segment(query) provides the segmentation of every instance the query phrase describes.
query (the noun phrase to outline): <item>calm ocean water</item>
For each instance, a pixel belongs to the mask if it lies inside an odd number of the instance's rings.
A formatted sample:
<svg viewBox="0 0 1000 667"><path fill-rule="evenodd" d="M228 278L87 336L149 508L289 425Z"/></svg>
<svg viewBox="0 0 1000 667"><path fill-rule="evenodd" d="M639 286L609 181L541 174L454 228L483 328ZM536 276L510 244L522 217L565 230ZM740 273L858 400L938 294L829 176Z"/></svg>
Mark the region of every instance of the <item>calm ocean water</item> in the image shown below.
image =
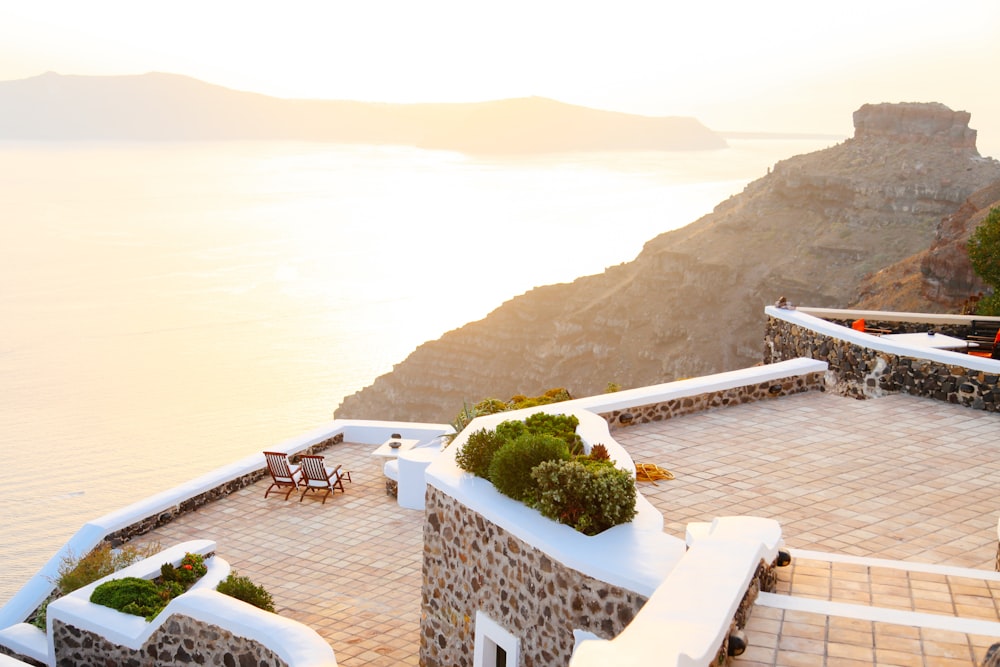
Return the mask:
<svg viewBox="0 0 1000 667"><path fill-rule="evenodd" d="M647 239L693 221L785 157L826 147L833 141L743 141L723 151L691 153L602 153L491 160L406 148L350 147L295 143L75 144L0 143L0 435L5 459L0 475L0 603L14 593L84 522L326 422L343 397L364 387L423 342L488 314L501 303L538 285L569 281L635 257Z"/></svg>

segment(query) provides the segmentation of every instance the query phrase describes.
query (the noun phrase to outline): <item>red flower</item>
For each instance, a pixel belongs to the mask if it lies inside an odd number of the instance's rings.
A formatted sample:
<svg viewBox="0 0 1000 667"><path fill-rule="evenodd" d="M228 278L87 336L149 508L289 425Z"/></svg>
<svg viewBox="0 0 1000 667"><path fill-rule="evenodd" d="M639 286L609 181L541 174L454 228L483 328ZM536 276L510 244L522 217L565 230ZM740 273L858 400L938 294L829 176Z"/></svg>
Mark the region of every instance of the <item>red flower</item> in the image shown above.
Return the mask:
<svg viewBox="0 0 1000 667"><path fill-rule="evenodd" d="M192 565L190 564L184 564L182 567L183 569L190 570L192 569Z"/></svg>

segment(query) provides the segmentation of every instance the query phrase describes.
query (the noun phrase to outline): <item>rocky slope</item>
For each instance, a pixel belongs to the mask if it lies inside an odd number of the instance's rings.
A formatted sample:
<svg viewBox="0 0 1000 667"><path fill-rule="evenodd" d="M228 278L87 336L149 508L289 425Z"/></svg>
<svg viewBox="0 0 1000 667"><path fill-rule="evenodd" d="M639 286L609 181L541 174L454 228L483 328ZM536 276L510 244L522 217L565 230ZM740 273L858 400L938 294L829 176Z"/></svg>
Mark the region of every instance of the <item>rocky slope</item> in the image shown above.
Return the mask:
<svg viewBox="0 0 1000 667"><path fill-rule="evenodd" d="M843 308L855 298L861 278L927 248L934 240L939 221L957 211L974 192L1000 179L1000 162L978 156L968 114L934 103L865 105L854 114L855 136L835 147L779 162L770 173L692 224L650 240L635 260L567 284L540 287L508 302L486 317L423 345L371 386L345 399L335 413L337 417L450 421L466 400L536 393L560 385L581 396L601 392L610 381L627 388L752 365L760 361L763 307L783 295L794 303Z"/></svg>
<svg viewBox="0 0 1000 667"><path fill-rule="evenodd" d="M933 242L929 248L864 278L859 286L855 306L864 309L922 312L963 312L969 297L985 290L986 286L975 274L971 266L966 249L967 239L993 208L1000 207L1000 180L973 193L956 212L944 218L939 225Z"/></svg>

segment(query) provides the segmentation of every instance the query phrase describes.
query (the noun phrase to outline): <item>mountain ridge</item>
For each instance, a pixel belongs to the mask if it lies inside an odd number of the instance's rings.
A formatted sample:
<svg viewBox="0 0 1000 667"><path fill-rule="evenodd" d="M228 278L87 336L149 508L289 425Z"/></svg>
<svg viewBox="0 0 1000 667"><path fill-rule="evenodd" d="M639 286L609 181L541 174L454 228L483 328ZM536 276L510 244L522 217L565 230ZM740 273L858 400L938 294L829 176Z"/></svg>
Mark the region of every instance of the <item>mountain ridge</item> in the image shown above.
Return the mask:
<svg viewBox="0 0 1000 667"><path fill-rule="evenodd" d="M485 317L424 344L371 385L345 399L334 413L337 418L380 418L425 421L451 420L464 403L490 397L504 399L519 393L531 395L561 385L577 396L601 393L609 382L625 387L641 386L754 365L762 359L763 307L785 295L792 303L843 308L856 299L862 278L927 249L936 237L942 219L958 210L973 193L1000 180L1000 162L979 156L967 112L954 112L940 103L868 104L855 112L855 136L833 147L778 162L770 172L689 225L652 238L634 260L566 284L541 286L505 303Z"/></svg>
<svg viewBox="0 0 1000 667"><path fill-rule="evenodd" d="M725 140L692 117L653 117L592 109L537 97L470 103L436 103L404 104L334 100L285 99L226 88L181 75L156 72L141 75L107 76L62 75L51 72L34 77L0 82L0 140L296 140L347 143L410 145L420 148L482 154L508 154L608 150L710 150L726 147Z"/></svg>

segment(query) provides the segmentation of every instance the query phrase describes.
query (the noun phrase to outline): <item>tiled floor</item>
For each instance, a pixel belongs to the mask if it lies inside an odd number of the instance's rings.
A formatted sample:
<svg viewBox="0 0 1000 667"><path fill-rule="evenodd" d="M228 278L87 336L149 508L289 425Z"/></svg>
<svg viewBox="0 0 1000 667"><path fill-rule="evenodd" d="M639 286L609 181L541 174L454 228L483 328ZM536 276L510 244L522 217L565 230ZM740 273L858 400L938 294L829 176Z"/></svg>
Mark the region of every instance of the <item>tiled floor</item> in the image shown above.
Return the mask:
<svg viewBox="0 0 1000 667"><path fill-rule="evenodd" d="M901 395L864 402L815 393L714 411L618 431L614 434L638 462L655 463L674 472L675 480L641 484L640 490L665 515L665 531L683 537L686 523L725 515L746 514L776 518L782 525L789 548L993 570L997 539L1000 416ZM354 471L354 483L327 501L265 498L263 482L169 524L150 537L165 545L200 536L218 541L218 554L273 594L280 613L310 625L333 646L341 666L416 665L419 641L422 513L399 508L385 493L379 465L368 454L375 447L347 443L327 452L328 459ZM757 605L748 630L751 646L736 665L971 665L998 638L859 619L848 616ZM816 601L889 606L916 612L949 613L997 621L998 582L906 572L799 557L781 573L781 592Z"/></svg>

